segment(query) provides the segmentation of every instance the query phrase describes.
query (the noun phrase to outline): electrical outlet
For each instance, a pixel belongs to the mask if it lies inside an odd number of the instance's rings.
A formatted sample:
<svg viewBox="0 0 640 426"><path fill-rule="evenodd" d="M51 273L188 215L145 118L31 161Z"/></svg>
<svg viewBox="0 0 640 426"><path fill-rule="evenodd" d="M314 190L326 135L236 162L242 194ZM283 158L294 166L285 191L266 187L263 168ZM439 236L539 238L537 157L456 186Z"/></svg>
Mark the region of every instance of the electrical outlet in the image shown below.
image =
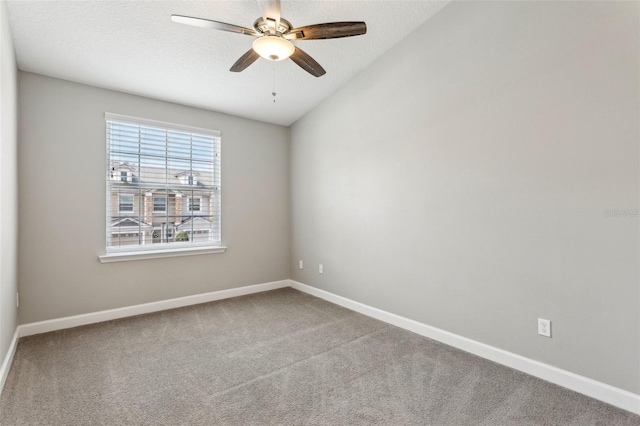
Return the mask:
<svg viewBox="0 0 640 426"><path fill-rule="evenodd" d="M538 334L547 337L551 337L551 321L546 319L538 318Z"/></svg>
<svg viewBox="0 0 640 426"><path fill-rule="evenodd" d="M303 261L301 260L299 260L299 269L303 269Z"/></svg>
<svg viewBox="0 0 640 426"><path fill-rule="evenodd" d="M319 266L319 273L322 274L323 274L323 266L321 263Z"/></svg>
<svg viewBox="0 0 640 426"><path fill-rule="evenodd" d="M19 293L16 293L16 306L18 309L19 305Z"/></svg>

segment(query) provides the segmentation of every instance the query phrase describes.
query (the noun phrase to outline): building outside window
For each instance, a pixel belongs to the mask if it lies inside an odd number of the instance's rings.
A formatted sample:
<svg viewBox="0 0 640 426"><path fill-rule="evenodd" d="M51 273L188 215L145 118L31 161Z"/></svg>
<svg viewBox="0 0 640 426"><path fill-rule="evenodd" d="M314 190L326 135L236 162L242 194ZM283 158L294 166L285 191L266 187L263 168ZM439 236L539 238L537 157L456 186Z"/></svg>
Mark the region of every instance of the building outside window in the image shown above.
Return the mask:
<svg viewBox="0 0 640 426"><path fill-rule="evenodd" d="M177 248L190 246L221 247L220 182L220 134L215 131L106 113L107 131L107 248L107 253L123 251L130 252Z"/></svg>

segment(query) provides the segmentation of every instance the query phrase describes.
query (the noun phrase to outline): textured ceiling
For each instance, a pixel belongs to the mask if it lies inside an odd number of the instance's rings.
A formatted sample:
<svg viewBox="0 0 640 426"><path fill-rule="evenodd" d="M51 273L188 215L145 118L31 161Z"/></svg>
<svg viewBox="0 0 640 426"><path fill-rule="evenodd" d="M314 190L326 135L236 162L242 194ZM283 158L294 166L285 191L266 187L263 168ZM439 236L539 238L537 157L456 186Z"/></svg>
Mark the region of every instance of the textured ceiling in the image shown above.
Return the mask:
<svg viewBox="0 0 640 426"><path fill-rule="evenodd" d="M282 1L282 16L296 27L323 22L346 21L366 21L368 30L366 35L342 39L297 41L293 42L313 57L326 69L327 74L319 78L311 76L289 60L273 63L261 58L240 74L228 71L234 62L251 47L253 37L178 24L170 20L170 14L188 15L250 27L260 14L257 4L254 0L220 1L79 1L59 0L53 1L11 0L7 3L19 69L104 88L116 90L278 124L290 125L446 5L448 1ZM277 93L275 104L271 93L274 88Z"/></svg>

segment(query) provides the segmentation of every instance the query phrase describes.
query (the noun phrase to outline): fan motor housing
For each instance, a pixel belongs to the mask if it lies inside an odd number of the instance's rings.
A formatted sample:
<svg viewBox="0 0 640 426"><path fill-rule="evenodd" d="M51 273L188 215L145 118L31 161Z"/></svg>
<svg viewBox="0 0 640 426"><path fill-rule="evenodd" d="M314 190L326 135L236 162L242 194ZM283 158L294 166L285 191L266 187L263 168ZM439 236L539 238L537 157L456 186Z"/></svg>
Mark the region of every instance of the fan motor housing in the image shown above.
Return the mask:
<svg viewBox="0 0 640 426"><path fill-rule="evenodd" d="M266 20L261 17L254 22L253 26L256 31L263 34L267 34L271 33L271 28L275 28L275 21L268 18ZM293 28L292 24L288 21L282 18L280 18L279 24L275 30L277 34L283 35L289 32Z"/></svg>

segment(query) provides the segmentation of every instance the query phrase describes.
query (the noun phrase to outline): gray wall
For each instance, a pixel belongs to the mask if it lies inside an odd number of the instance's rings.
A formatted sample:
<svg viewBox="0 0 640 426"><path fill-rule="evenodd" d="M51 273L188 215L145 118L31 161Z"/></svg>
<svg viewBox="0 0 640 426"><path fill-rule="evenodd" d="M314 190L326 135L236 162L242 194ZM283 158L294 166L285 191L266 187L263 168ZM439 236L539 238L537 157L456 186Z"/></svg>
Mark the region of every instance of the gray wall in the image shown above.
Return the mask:
<svg viewBox="0 0 640 426"><path fill-rule="evenodd" d="M19 72L19 145L20 213L19 283L21 296L20 323L26 323L289 278L290 236L288 169L288 128L78 84L29 73ZM228 249L227 253L101 264L97 256L105 251L105 111L222 131L222 238Z"/></svg>
<svg viewBox="0 0 640 426"><path fill-rule="evenodd" d="M607 209L638 209L639 181L639 2L459 2L447 6L369 68L291 127L292 279L631 391L640 392L639 359L640 313L638 217L607 217ZM538 316L552 321L553 339L536 334ZM297 270L297 259L305 260L305 270ZM324 264L325 274L318 275L318 263Z"/></svg>
<svg viewBox="0 0 640 426"><path fill-rule="evenodd" d="M12 38L10 31L5 1L0 1L0 182L0 338L0 364L4 359L16 329L17 321L16 295L17 289L17 235L18 229L17 174L17 69Z"/></svg>

